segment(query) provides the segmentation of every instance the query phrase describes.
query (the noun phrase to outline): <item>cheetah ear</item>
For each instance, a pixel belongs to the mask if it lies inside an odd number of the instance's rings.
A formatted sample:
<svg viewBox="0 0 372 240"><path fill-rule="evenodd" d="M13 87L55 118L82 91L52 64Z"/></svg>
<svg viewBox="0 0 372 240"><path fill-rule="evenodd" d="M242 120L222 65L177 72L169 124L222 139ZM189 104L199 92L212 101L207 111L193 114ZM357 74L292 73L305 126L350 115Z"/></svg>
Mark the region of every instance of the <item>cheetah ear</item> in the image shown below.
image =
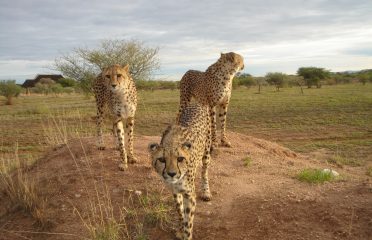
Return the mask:
<svg viewBox="0 0 372 240"><path fill-rule="evenodd" d="M185 150L190 150L190 149L192 146L193 145L189 142L186 142L182 144L182 148Z"/></svg>
<svg viewBox="0 0 372 240"><path fill-rule="evenodd" d="M159 148L159 144L155 143L150 143L148 146L148 151L150 152L154 152Z"/></svg>
<svg viewBox="0 0 372 240"><path fill-rule="evenodd" d="M129 72L129 64L127 64L124 66L124 70L127 72Z"/></svg>
<svg viewBox="0 0 372 240"><path fill-rule="evenodd" d="M224 56L225 54L221 52L220 55L220 57Z"/></svg>
<svg viewBox="0 0 372 240"><path fill-rule="evenodd" d="M233 62L234 60L234 54L232 53L229 53L225 54L226 58L228 61Z"/></svg>

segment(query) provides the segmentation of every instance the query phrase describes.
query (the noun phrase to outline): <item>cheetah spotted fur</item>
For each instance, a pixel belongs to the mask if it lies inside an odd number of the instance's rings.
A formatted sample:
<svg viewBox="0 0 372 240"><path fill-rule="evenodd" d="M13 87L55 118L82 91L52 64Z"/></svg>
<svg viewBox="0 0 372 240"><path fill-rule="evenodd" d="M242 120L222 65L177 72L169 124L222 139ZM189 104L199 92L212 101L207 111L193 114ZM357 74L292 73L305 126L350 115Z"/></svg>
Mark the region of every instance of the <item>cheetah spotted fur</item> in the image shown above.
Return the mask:
<svg viewBox="0 0 372 240"><path fill-rule="evenodd" d="M244 68L244 60L242 56L233 52L223 54L223 52L217 62L208 67L206 71L204 72L193 70L187 71L180 81L180 104L179 115L186 106L190 104L192 98L195 98L197 102L210 107L210 111L212 124L212 142L213 146L217 146L216 131L216 107L219 106L219 117L221 125L221 146L231 147L231 143L227 140L225 131L226 127L226 118L227 110L231 95L232 81L236 73Z"/></svg>
<svg viewBox="0 0 372 240"><path fill-rule="evenodd" d="M93 85L93 90L96 98L97 116L97 122L98 146L100 150L105 149L102 134L102 128L105 110L108 108L109 112L113 119L113 132L117 139L118 147L120 154L121 162L119 165L120 170L125 170L128 166L128 162L133 163L137 161L133 153L133 138L134 120L137 104L137 94L135 84L129 72L129 64L124 67L118 65L114 65L104 69L100 75L96 79ZM125 148L124 125L126 130L127 138L127 143L128 155Z"/></svg>
<svg viewBox="0 0 372 240"><path fill-rule="evenodd" d="M149 145L149 150L152 160L152 164L156 171L170 188L172 190L180 220L181 225L177 235L177 239L188 240L192 240L193 221L196 203L195 184L196 167L202 163L202 199L208 202L211 198L208 177L208 167L210 162L211 136L210 115L208 106L198 105L190 105L185 107L181 113L177 124L169 126L163 134L160 144L153 143Z"/></svg>

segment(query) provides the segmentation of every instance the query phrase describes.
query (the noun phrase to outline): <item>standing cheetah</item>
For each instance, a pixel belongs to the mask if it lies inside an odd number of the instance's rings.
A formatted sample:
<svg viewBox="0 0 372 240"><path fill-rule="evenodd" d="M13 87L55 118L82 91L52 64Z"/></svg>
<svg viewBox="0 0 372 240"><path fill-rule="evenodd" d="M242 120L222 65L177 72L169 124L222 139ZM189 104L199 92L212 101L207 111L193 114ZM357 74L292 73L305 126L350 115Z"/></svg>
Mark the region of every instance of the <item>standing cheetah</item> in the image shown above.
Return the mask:
<svg viewBox="0 0 372 240"><path fill-rule="evenodd" d="M129 72L129 64L124 67L117 65L104 69L94 82L93 88L96 100L97 112L97 121L98 141L99 149L101 150L105 149L102 134L103 116L105 107L107 106L113 118L113 131L118 141L118 146L122 162L119 166L120 170L124 170L128 167L127 162L131 163L135 163L136 159L133 153L133 136L134 120L137 104L137 94L134 82ZM125 148L124 127L123 129L124 122L126 127L128 156Z"/></svg>
<svg viewBox="0 0 372 240"><path fill-rule="evenodd" d="M215 147L217 145L216 134L216 106L219 106L220 110L219 116L221 124L221 146L231 147L231 143L227 140L225 132L226 124L226 114L231 95L232 81L236 73L244 68L244 60L242 56L235 53L231 52L225 54L221 53L221 55L217 62L207 68L205 72L190 70L185 73L180 82L180 107L179 112L181 113L184 108L190 103L192 97L196 98L196 101L204 105L208 105L210 107L211 111L210 110L212 125L212 142Z"/></svg>
<svg viewBox="0 0 372 240"><path fill-rule="evenodd" d="M163 134L160 144L153 143L149 145L149 150L151 157L153 166L157 172L171 189L175 200L180 219L181 226L177 234L177 238L184 240L188 240L192 239L193 221L196 203L195 190L195 182L196 168L202 161L202 199L208 202L211 198L208 177L208 166L210 162L211 136L210 115L208 106L198 105L191 105L185 107L181 113L177 124L169 126Z"/></svg>

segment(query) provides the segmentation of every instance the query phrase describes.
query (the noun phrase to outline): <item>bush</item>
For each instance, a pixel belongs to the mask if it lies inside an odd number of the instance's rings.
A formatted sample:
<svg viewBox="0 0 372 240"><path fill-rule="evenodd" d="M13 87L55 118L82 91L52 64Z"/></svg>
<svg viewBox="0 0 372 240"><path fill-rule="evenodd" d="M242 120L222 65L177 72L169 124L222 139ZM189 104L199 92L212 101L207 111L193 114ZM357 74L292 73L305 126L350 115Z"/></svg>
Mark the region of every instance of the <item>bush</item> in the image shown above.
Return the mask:
<svg viewBox="0 0 372 240"><path fill-rule="evenodd" d="M40 82L36 84L34 88L32 88L32 91L36 93L47 95L53 93L57 95L58 94L60 94L64 92L64 89L60 84L56 83L53 80L53 83L48 81L43 83L40 80Z"/></svg>
<svg viewBox="0 0 372 240"><path fill-rule="evenodd" d="M278 92L280 88L284 87L285 83L286 85L287 75L279 72L275 72L273 73L267 73L266 76L266 80L270 85L274 85L276 88Z"/></svg>
<svg viewBox="0 0 372 240"><path fill-rule="evenodd" d="M22 88L16 84L14 80L7 80L3 81L0 81L0 95L6 97L7 99L6 104L8 105L12 105L13 103L13 99L14 97L18 97L22 90Z"/></svg>
<svg viewBox="0 0 372 240"><path fill-rule="evenodd" d="M232 84L233 88L236 88L240 86L244 86L249 88L250 87L256 85L256 82L254 78L249 74L243 74L239 75L236 75L233 80Z"/></svg>
<svg viewBox="0 0 372 240"><path fill-rule="evenodd" d="M75 79L69 78L62 78L58 80L57 83L59 83L62 87L66 88L67 87L75 87L77 85L77 81L73 80Z"/></svg>

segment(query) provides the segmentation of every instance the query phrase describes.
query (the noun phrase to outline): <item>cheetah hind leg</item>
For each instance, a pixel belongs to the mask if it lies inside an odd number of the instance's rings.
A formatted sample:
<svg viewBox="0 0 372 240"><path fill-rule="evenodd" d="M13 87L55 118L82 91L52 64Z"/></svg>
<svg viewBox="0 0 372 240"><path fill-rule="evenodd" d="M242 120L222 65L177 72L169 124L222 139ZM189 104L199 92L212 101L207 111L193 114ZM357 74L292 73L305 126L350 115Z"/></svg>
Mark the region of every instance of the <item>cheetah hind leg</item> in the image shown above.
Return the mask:
<svg viewBox="0 0 372 240"><path fill-rule="evenodd" d="M120 149L119 145L120 145L118 140L117 125L116 127L117 123L114 123L113 126L113 130L112 130L114 138L115 145L113 146L115 146L114 149L118 151L120 151Z"/></svg>
<svg viewBox="0 0 372 240"><path fill-rule="evenodd" d="M216 106L210 106L210 113L211 131L211 136L212 146L214 149L218 148L217 136L217 132L216 115Z"/></svg>
<svg viewBox="0 0 372 240"><path fill-rule="evenodd" d="M226 133L226 119L228 103L226 103L219 106L219 115L221 126L221 141L220 146L224 147L228 147L230 148L232 146L230 142L227 140Z"/></svg>

